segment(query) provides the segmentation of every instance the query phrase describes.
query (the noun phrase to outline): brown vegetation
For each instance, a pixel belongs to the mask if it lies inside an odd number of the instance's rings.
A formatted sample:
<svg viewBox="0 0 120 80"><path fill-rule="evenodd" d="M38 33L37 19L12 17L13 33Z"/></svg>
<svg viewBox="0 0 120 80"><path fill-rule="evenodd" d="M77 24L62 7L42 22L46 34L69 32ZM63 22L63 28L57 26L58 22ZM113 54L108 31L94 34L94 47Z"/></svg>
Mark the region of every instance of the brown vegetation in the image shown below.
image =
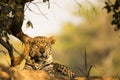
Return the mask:
<svg viewBox="0 0 120 80"><path fill-rule="evenodd" d="M33 70L19 70L15 68L8 67L0 64L0 80L70 80L66 78L67 79L63 78L58 77L60 78L56 77L58 78L51 76L53 75L49 75L45 72L41 70L35 70L37 71Z"/></svg>
<svg viewBox="0 0 120 80"><path fill-rule="evenodd" d="M15 68L8 67L1 64L0 65L0 80L71 80L69 78L65 77L57 76L49 75L45 72L41 70L19 70ZM82 77L77 77L74 79L72 80L120 80L120 78L116 77L118 78L114 77L116 78L112 77L111 78L109 77L103 77L105 78L101 77L92 77L88 78Z"/></svg>

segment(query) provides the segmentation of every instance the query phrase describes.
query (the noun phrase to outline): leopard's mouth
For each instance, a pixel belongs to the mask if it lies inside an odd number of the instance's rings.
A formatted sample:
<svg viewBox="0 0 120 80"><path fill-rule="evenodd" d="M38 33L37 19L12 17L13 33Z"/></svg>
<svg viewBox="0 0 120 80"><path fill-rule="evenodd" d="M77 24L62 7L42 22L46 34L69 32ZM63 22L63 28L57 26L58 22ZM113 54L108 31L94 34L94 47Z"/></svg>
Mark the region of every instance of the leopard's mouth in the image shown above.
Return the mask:
<svg viewBox="0 0 120 80"><path fill-rule="evenodd" d="M39 62L40 61L38 56L34 56L34 58L35 62Z"/></svg>
<svg viewBox="0 0 120 80"><path fill-rule="evenodd" d="M40 54L39 52L39 55L34 55L33 60L34 58L35 62L39 62L43 60L48 59L49 58L48 54L47 56L45 52L45 54Z"/></svg>

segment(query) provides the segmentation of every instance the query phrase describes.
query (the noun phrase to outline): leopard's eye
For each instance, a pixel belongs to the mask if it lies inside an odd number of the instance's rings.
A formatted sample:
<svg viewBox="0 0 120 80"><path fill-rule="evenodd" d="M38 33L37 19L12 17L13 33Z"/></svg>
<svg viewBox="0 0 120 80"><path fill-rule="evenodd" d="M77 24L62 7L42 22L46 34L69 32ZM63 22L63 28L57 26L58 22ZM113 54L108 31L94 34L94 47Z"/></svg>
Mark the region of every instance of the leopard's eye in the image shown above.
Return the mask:
<svg viewBox="0 0 120 80"><path fill-rule="evenodd" d="M33 47L38 48L38 46L36 45Z"/></svg>
<svg viewBox="0 0 120 80"><path fill-rule="evenodd" d="M45 47L47 47L51 44L47 43L46 42Z"/></svg>
<svg viewBox="0 0 120 80"><path fill-rule="evenodd" d="M48 45L45 45L45 48L48 48Z"/></svg>
<svg viewBox="0 0 120 80"><path fill-rule="evenodd" d="M47 47L49 44L49 42L47 42L46 45Z"/></svg>

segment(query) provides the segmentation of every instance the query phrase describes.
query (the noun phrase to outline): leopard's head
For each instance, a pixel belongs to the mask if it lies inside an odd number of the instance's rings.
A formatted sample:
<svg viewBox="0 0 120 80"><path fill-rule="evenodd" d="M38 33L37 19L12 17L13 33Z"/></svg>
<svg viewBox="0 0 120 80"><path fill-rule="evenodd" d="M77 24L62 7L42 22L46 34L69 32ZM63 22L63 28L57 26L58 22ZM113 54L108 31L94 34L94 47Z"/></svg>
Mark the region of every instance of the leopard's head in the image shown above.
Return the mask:
<svg viewBox="0 0 120 80"><path fill-rule="evenodd" d="M48 59L50 57L51 53L51 46L55 43L55 39L54 41L53 37L49 37L49 38L42 36L37 36L39 37L32 38L30 41L30 47L29 56L35 60L35 62L39 62L40 60L38 59Z"/></svg>

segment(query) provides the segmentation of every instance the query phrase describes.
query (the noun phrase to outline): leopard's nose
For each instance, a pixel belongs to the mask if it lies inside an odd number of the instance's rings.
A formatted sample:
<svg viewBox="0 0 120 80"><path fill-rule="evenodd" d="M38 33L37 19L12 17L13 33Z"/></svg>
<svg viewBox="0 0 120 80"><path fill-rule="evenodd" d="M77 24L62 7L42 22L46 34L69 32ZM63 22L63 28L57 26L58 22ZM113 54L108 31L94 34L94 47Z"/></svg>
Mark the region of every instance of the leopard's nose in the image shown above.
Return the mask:
<svg viewBox="0 0 120 80"><path fill-rule="evenodd" d="M45 51L43 48L40 48L40 52L42 55Z"/></svg>

